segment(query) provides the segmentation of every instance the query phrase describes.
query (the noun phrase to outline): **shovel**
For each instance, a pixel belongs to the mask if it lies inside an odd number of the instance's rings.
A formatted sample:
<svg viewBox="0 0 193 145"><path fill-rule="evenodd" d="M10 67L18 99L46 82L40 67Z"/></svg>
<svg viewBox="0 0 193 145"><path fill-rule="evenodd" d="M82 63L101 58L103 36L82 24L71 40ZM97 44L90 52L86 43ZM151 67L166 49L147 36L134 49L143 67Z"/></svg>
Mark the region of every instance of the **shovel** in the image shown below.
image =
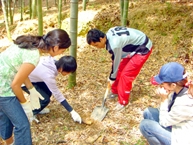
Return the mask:
<svg viewBox="0 0 193 145"><path fill-rule="evenodd" d="M109 110L109 109L104 106L106 101L107 96L111 86L110 83L108 83L106 91L102 102L102 106L96 106L93 111L91 115L91 118L95 119L93 120L102 121L103 120Z"/></svg>

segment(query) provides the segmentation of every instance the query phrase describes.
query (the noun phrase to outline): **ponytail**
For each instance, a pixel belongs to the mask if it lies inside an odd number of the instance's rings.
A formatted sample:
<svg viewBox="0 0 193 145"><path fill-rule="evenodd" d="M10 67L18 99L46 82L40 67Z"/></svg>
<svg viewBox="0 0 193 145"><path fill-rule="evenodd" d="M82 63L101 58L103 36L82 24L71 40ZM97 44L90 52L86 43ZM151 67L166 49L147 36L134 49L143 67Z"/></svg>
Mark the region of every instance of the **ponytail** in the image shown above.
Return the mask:
<svg viewBox="0 0 193 145"><path fill-rule="evenodd" d="M38 47L40 42L42 38L42 36L25 35L22 35L18 37L17 36L16 40L13 40L14 44L18 45L18 47L25 49L31 49L36 48Z"/></svg>
<svg viewBox="0 0 193 145"><path fill-rule="evenodd" d="M15 39L17 40L14 40L14 44L18 45L20 48L27 49L31 49L35 48L45 50L49 50L53 47L57 46L62 49L68 48L71 44L71 38L70 40L69 36L65 30L60 29L56 29L49 32L45 35L41 36L25 35L20 36Z"/></svg>

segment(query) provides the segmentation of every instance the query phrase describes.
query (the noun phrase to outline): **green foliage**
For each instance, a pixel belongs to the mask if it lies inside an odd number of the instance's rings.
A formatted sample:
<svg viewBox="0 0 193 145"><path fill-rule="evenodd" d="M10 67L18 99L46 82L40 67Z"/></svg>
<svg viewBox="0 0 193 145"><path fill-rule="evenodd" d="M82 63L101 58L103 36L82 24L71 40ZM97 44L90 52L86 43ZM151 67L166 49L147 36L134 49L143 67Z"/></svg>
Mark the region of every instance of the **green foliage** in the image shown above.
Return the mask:
<svg viewBox="0 0 193 145"><path fill-rule="evenodd" d="M120 145L130 145L132 144L122 141L121 140Z"/></svg>
<svg viewBox="0 0 193 145"><path fill-rule="evenodd" d="M145 143L144 141L140 139L136 142L138 143L133 144L135 145L146 145L146 141ZM129 143L122 141L121 140L120 145L134 145L130 143Z"/></svg>
<svg viewBox="0 0 193 145"><path fill-rule="evenodd" d="M68 131L69 130L68 126L63 126L63 130Z"/></svg>
<svg viewBox="0 0 193 145"><path fill-rule="evenodd" d="M140 30L146 33L152 40L154 44L159 45L159 47L165 48L165 47L175 48L177 50L172 52L173 53L178 53L174 55L178 55L182 53L182 51L190 51L191 42L191 38L193 30L193 20L191 17L192 11L190 7L186 5L175 4L171 3L161 3L155 2L154 6L149 8L146 4L139 6L138 10L133 11L131 10L129 14L130 27L132 27ZM166 47L165 41L166 42L171 45L167 46ZM171 49L167 51L171 51L173 49Z"/></svg>
<svg viewBox="0 0 193 145"><path fill-rule="evenodd" d="M139 139L135 145L146 145L146 144L143 140Z"/></svg>
<svg viewBox="0 0 193 145"><path fill-rule="evenodd" d="M88 24L86 24L82 22L79 23L82 23L78 25L78 31L79 29L78 36L85 36L89 30Z"/></svg>

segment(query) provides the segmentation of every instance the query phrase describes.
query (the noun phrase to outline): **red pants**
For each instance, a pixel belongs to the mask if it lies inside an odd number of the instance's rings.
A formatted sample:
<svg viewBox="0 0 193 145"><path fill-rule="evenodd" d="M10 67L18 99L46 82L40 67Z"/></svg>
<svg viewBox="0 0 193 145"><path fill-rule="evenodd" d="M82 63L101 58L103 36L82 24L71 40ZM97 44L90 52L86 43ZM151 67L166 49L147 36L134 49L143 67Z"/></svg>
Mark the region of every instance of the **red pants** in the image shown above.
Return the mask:
<svg viewBox="0 0 193 145"><path fill-rule="evenodd" d="M139 73L144 64L148 58L152 51L152 48L151 50L148 54L144 55L135 54L134 56L130 58L126 58L122 59L121 63L120 63L115 82L112 85L111 90L112 88L112 93L117 94L118 94L118 99L120 104L123 105L127 105L129 101L130 93L130 92L132 88L132 83L135 79Z"/></svg>

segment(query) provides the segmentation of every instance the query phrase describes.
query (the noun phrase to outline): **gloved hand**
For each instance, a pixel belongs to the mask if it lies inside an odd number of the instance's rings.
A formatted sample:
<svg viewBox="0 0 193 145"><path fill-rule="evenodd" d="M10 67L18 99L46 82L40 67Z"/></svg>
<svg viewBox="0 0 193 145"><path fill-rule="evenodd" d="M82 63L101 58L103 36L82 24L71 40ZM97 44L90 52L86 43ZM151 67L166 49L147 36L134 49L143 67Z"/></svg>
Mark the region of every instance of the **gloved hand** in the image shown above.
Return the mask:
<svg viewBox="0 0 193 145"><path fill-rule="evenodd" d="M111 81L108 77L108 82L110 83L111 87L114 82L112 79Z"/></svg>
<svg viewBox="0 0 193 145"><path fill-rule="evenodd" d="M189 90L188 88L188 92L193 98L193 81L187 81L189 82L185 85L188 86Z"/></svg>
<svg viewBox="0 0 193 145"><path fill-rule="evenodd" d="M31 105L29 101L26 102L21 104L22 107L30 123L31 121L32 123L33 117L33 113L31 107Z"/></svg>
<svg viewBox="0 0 193 145"><path fill-rule="evenodd" d="M80 116L76 111L73 110L70 112L73 119L75 121L79 122L81 125L82 120Z"/></svg>
<svg viewBox="0 0 193 145"><path fill-rule="evenodd" d="M44 99L38 91L37 93L37 91L33 86L33 88L29 90L30 94L30 101L32 109L32 110L37 109L41 108L40 107L40 104L39 99L44 100Z"/></svg>

